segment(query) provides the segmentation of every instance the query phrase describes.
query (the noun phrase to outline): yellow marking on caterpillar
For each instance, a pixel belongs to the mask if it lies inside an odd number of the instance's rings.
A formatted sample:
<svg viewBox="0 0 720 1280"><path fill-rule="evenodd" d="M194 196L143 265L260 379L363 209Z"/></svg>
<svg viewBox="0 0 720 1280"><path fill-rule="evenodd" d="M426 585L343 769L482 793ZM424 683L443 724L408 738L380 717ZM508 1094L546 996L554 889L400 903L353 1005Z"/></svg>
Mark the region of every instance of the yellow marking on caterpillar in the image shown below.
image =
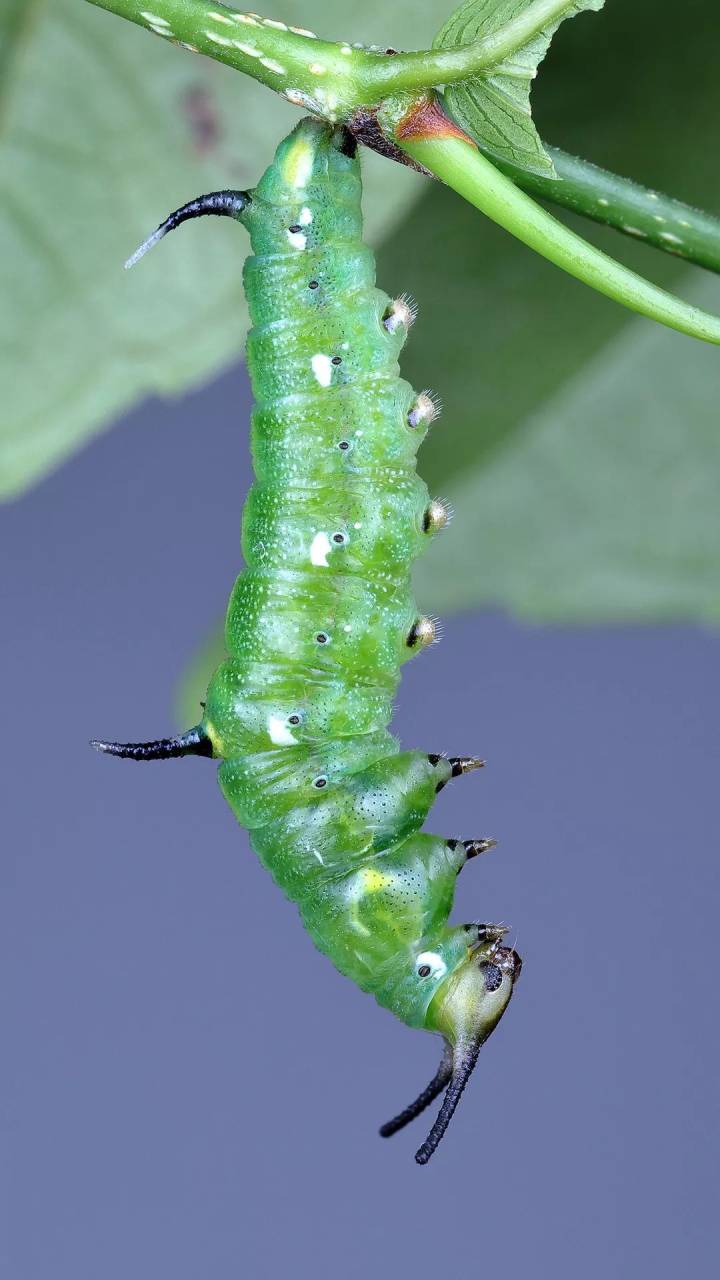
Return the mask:
<svg viewBox="0 0 720 1280"><path fill-rule="evenodd" d="M312 172L315 155L315 148L306 139L299 139L295 145L288 151L284 166L284 177L288 184L298 188L305 187Z"/></svg>
<svg viewBox="0 0 720 1280"><path fill-rule="evenodd" d="M363 868L360 874L364 892L369 893L377 892L389 886L392 882L392 877L381 872L374 868Z"/></svg>

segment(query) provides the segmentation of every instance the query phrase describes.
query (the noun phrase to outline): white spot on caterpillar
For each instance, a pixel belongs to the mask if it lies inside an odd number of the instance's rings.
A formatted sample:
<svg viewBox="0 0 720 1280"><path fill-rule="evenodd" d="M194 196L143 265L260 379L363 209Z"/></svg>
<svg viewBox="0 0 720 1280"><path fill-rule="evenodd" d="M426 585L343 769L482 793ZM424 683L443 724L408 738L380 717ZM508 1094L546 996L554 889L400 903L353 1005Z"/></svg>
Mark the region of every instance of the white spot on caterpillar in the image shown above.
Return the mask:
<svg viewBox="0 0 720 1280"><path fill-rule="evenodd" d="M306 247L306 236L302 233L293 231L288 229L286 233L289 243L295 248L299 250L304 250Z"/></svg>
<svg viewBox="0 0 720 1280"><path fill-rule="evenodd" d="M280 716L270 715L267 721L267 725L268 733L272 742L277 745L293 745L297 744L297 740L288 728L284 720Z"/></svg>
<svg viewBox="0 0 720 1280"><path fill-rule="evenodd" d="M281 65L268 58L260 58L260 63L269 70L277 74L284 74L286 69Z"/></svg>
<svg viewBox="0 0 720 1280"><path fill-rule="evenodd" d="M298 219L298 221L302 226L306 226L312 223L313 219L313 212L307 207L303 207L300 212Z"/></svg>
<svg viewBox="0 0 720 1280"><path fill-rule="evenodd" d="M229 38L220 35L210 30L205 30L204 34L208 40L218 45L226 47L233 47L233 41Z"/></svg>
<svg viewBox="0 0 720 1280"><path fill-rule="evenodd" d="M330 385L332 377L332 366L331 357L326 354L318 353L311 358L311 366L315 377L320 386L327 387Z"/></svg>
<svg viewBox="0 0 720 1280"><path fill-rule="evenodd" d="M308 70L312 74L318 76L326 74L327 69L325 65L316 62L309 64Z"/></svg>
<svg viewBox="0 0 720 1280"><path fill-rule="evenodd" d="M250 57L257 58L261 57L261 51L254 46L238 40L231 41L236 48Z"/></svg>
<svg viewBox="0 0 720 1280"><path fill-rule="evenodd" d="M447 970L447 966L445 962L438 953L428 951L420 953L416 959L416 964L418 969L424 966L428 966L430 970L430 974L425 976L435 979L443 977Z"/></svg>
<svg viewBox="0 0 720 1280"><path fill-rule="evenodd" d="M312 542L310 549L310 555L311 563L318 567L328 567L327 557L331 549L331 544L326 532L321 531L316 534Z"/></svg>
<svg viewBox="0 0 720 1280"><path fill-rule="evenodd" d="M233 21L232 17L211 10L207 15L210 18L220 23L231 25Z"/></svg>

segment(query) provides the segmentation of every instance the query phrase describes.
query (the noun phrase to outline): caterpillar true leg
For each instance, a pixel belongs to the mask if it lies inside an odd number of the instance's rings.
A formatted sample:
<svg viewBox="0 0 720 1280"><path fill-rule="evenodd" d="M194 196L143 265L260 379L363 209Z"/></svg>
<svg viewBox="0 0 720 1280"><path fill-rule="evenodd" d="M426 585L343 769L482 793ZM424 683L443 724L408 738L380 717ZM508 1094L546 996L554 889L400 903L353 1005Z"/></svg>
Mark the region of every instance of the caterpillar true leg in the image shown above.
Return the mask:
<svg viewBox="0 0 720 1280"><path fill-rule="evenodd" d="M510 1002L521 960L503 944L504 925L448 923L459 868L495 843L488 839L453 841L421 831L438 791L452 778L482 767L483 760L402 750L387 730L402 664L439 637L437 620L419 612L412 598L410 565L449 520L449 507L431 497L415 469L415 455L439 409L438 401L400 378L397 360L415 311L376 288L374 257L362 240L360 169L349 132L305 119L279 147L272 164L252 192L219 191L190 202L170 216L130 259L129 265L186 219L213 213L232 217L249 230L252 250L242 272L252 324L246 350L254 396L250 438L256 477L244 511L242 542L247 567L234 584L226 616L226 659L212 677L201 723L182 736L144 744L94 743L98 750L142 761L197 753L219 759L219 785L238 820L251 831L252 848L296 905L313 940L341 971L409 1025L439 1034L447 1046L440 1069L419 1098L382 1132L394 1132L448 1088L438 1116L416 1159L425 1164L441 1139L480 1051Z"/></svg>

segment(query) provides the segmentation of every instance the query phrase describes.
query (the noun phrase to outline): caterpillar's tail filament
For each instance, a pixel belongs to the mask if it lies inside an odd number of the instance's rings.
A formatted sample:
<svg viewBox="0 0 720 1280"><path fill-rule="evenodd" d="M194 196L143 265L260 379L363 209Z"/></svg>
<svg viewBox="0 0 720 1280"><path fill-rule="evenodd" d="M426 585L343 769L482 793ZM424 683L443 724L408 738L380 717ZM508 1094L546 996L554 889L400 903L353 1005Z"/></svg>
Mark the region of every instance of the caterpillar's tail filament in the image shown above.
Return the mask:
<svg viewBox="0 0 720 1280"><path fill-rule="evenodd" d="M381 1126L379 1132L382 1137L388 1137L392 1136L425 1111L428 1106L432 1104L449 1082L452 1074L452 1047L446 1043L445 1051L439 1067L434 1077L417 1098L395 1117Z"/></svg>

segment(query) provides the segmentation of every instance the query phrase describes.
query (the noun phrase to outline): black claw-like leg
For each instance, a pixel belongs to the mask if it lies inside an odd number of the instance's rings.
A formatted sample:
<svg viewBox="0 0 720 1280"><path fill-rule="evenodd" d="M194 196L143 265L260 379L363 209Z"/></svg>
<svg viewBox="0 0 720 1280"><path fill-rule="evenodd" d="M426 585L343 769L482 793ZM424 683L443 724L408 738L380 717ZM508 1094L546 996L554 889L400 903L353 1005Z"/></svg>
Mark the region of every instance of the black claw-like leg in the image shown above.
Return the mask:
<svg viewBox="0 0 720 1280"><path fill-rule="evenodd" d="M421 1114L432 1104L449 1082L452 1075L452 1064L453 1058L451 1046L446 1044L444 1054L439 1067L434 1077L417 1098L395 1117L381 1126L379 1132L382 1137L390 1137L402 1129Z"/></svg>
<svg viewBox="0 0 720 1280"><path fill-rule="evenodd" d="M492 838L480 838L482 839L465 840L461 841L466 852L467 860L482 854L497 846L497 841Z"/></svg>
<svg viewBox="0 0 720 1280"><path fill-rule="evenodd" d="M464 774L484 767L486 763L484 759L469 757L460 757L458 758L449 758L448 762L452 768L452 778L457 777Z"/></svg>
<svg viewBox="0 0 720 1280"><path fill-rule="evenodd" d="M130 269L156 244L167 234L186 221L198 217L209 215L236 217L250 204L251 196L247 191L223 190L201 196L189 202L169 215L167 219L152 233L126 262L125 267Z"/></svg>
<svg viewBox="0 0 720 1280"><path fill-rule="evenodd" d="M198 725L184 734L176 737L162 739L144 743L121 743L92 740L90 745L100 752L137 761L164 760L190 755L213 757L213 747L210 739Z"/></svg>
<svg viewBox="0 0 720 1280"><path fill-rule="evenodd" d="M455 778L464 774L484 767L486 762L482 759L471 757L450 757L445 761L451 768L450 777ZM446 758L438 754L429 754L427 760L435 767ZM447 778L437 784L436 791L440 792L450 779Z"/></svg>

